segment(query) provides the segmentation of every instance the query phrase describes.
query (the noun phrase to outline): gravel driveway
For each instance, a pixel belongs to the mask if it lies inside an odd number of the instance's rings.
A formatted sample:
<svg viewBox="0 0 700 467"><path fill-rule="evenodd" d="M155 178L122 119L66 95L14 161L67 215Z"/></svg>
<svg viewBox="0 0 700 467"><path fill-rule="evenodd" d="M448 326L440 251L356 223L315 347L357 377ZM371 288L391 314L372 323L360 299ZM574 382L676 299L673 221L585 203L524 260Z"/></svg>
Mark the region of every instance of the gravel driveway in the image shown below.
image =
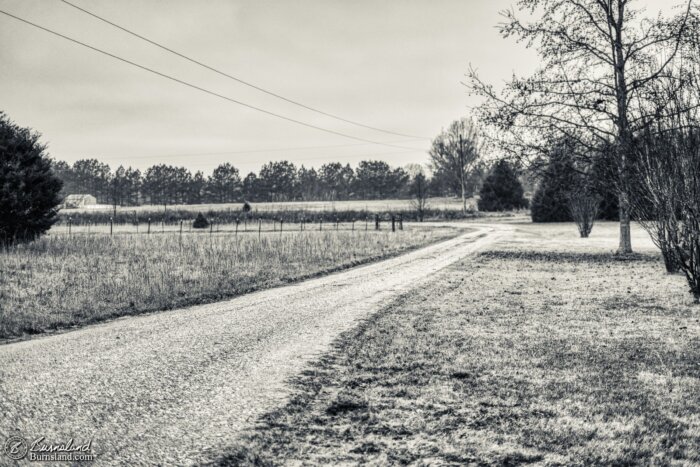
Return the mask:
<svg viewBox="0 0 700 467"><path fill-rule="evenodd" d="M99 464L129 465L148 464L191 464L215 458L223 448L235 443L237 433L263 412L285 401L285 380L302 371L306 362L328 348L335 336L448 265L508 235L508 227L480 226L478 230L395 258L294 285L254 293L223 302L113 321L73 331L0 346L0 449L10 435L20 434L30 441L44 435L48 441L65 442L74 437L76 444L92 439L92 450ZM13 462L0 451L0 464Z"/></svg>

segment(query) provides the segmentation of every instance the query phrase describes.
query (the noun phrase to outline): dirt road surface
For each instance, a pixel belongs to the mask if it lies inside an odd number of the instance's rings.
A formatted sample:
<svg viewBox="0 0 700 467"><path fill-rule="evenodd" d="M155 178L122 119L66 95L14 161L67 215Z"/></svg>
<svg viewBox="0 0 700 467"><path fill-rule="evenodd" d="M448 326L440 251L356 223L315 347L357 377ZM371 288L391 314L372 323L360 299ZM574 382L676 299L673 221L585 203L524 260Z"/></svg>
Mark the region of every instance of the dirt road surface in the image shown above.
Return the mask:
<svg viewBox="0 0 700 467"><path fill-rule="evenodd" d="M216 458L223 448L235 443L237 434L264 412L283 402L287 395L285 381L304 369L305 363L327 349L334 338L403 293L429 279L437 271L510 235L511 227L482 225L470 233L388 260L297 284L255 293L218 303L118 320L73 331L0 346L0 448L10 436L20 434L30 442L42 436L52 442L67 442L72 438L76 444L92 440L92 452L100 465L193 464ZM13 462L0 451L0 465Z"/></svg>

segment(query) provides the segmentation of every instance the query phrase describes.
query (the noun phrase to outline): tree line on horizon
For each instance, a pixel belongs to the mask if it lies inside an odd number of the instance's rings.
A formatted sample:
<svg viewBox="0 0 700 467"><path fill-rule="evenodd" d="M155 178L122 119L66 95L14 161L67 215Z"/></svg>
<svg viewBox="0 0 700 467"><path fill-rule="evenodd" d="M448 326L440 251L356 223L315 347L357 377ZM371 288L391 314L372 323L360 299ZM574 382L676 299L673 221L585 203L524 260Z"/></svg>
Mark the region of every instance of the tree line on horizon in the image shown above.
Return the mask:
<svg viewBox="0 0 700 467"><path fill-rule="evenodd" d="M326 163L317 168L296 165L286 160L269 162L263 165L258 173L252 172L243 177L238 169L228 162L220 164L208 175L201 171L192 172L187 168L163 164L153 165L144 171L120 165L115 171L107 164L91 158L78 160L71 165L63 161L53 161L53 170L63 183L61 197L71 194L89 194L95 196L98 203L125 206L145 204L161 205L227 203L240 202L325 201L388 199L406 199L412 197L412 184L419 173L425 178L425 172L419 164L411 164L404 168L391 166L383 161L369 160L361 161L356 167L338 162ZM426 177L427 191L432 196L447 196L460 195L462 188L449 173L438 169L430 177ZM478 189L486 171L482 164L470 173L467 191L471 197Z"/></svg>

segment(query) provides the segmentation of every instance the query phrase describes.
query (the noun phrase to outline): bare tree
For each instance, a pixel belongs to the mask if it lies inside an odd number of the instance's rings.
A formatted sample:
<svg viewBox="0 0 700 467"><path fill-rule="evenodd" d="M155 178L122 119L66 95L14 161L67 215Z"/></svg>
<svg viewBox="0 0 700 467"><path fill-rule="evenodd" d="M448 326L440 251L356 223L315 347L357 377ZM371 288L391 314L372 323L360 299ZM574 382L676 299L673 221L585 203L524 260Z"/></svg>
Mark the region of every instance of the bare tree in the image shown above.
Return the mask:
<svg viewBox="0 0 700 467"><path fill-rule="evenodd" d="M479 109L482 120L499 130L500 148L518 157L541 155L551 141L564 137L577 140L584 152L572 155L584 158L598 147L612 142L615 149L609 162L616 171L620 209L620 232L619 253L632 252L630 229L630 156L634 134L642 129L645 123L635 111L633 103L643 101L648 87L661 76L676 56L690 28L692 0L685 0L683 14L669 21L649 20L642 16L644 9L633 0L517 0L518 9L536 17L531 23L519 19L514 11L504 11L505 21L499 26L503 37L514 37L532 47L536 47L543 65L533 76L526 78L514 77L501 92L480 80L474 69L469 70L467 85L474 94L484 97L486 101ZM651 58L659 54L665 58L655 66L651 66Z"/></svg>
<svg viewBox="0 0 700 467"><path fill-rule="evenodd" d="M415 172L410 183L411 205L416 212L419 221L423 222L426 210L428 206L428 198L429 194L428 190L429 184L422 168L421 168Z"/></svg>
<svg viewBox="0 0 700 467"><path fill-rule="evenodd" d="M639 143L637 149L638 160L635 166L635 178L640 182L634 185L631 196L633 212L641 226L647 231L655 245L661 250L667 273L675 273L679 271L680 265L673 245L678 243L676 228L678 227L676 220L676 214L679 208L676 196L676 181L666 178L670 175L669 171L675 171L668 160L657 159L657 155L666 158L665 152L661 147L661 138L647 134Z"/></svg>
<svg viewBox="0 0 700 467"><path fill-rule="evenodd" d="M696 42L675 66L655 84L649 94L651 105L642 110L647 111L645 118L650 122L645 131L637 136L635 147L633 199L636 213L642 225L662 251L668 272L681 271L686 277L696 301L700 303L700 48Z"/></svg>
<svg viewBox="0 0 700 467"><path fill-rule="evenodd" d="M667 270L671 272L678 270L682 271L686 277L696 301L700 302L700 120L693 127L678 127L669 133L647 134L638 152L639 159L637 164L638 178L637 196L641 205L648 205L647 212L651 217L642 221L643 226L663 252Z"/></svg>
<svg viewBox="0 0 700 467"><path fill-rule="evenodd" d="M473 170L478 166L480 155L480 144L477 130L470 119L464 118L452 123L447 130L443 130L433 141L429 153L434 171L447 174L460 184L463 212L467 212L467 182Z"/></svg>
<svg viewBox="0 0 700 467"><path fill-rule="evenodd" d="M590 234L594 225L595 220L597 216L601 200L599 196L586 190L571 191L568 195L568 206L572 217L578 228L581 238L587 238Z"/></svg>

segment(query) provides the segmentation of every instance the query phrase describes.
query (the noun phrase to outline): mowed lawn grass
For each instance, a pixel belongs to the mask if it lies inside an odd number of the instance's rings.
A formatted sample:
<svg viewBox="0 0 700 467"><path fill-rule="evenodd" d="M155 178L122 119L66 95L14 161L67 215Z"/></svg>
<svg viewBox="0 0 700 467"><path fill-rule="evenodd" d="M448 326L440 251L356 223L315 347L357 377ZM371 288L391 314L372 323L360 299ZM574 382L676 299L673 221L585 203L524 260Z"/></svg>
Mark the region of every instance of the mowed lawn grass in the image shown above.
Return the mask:
<svg viewBox="0 0 700 467"><path fill-rule="evenodd" d="M110 236L106 234L50 235L29 244L14 246L0 252L0 339L90 323L115 317L216 301L260 289L272 287L395 255L399 253L458 235L464 229L412 227L402 231L318 231L263 233L259 238L257 233L184 233L181 238L177 233L121 234Z"/></svg>
<svg viewBox="0 0 700 467"><path fill-rule="evenodd" d="M543 465L698 465L700 461L700 307L694 306L683 277L665 275L659 256L651 251L625 259L615 259L608 248L583 240L563 241L532 231L518 241L501 245L446 270L427 286L415 290L339 339L334 350L292 383L296 393L287 405L265 416L254 430L220 459L221 465L312 464L359 464L517 465L533 463Z"/></svg>

